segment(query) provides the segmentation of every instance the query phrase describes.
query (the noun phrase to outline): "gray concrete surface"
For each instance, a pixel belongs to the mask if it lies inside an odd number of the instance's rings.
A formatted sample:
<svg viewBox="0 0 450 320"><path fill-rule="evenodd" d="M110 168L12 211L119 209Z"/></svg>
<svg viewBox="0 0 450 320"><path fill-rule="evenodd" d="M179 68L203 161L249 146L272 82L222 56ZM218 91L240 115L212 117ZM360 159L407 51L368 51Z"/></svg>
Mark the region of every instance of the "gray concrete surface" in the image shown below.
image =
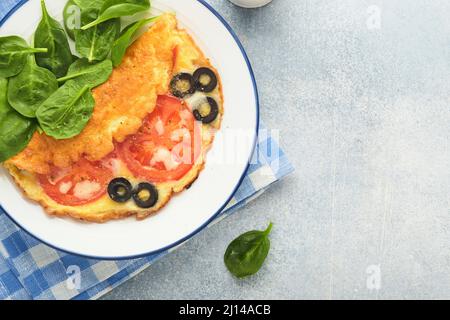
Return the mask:
<svg viewBox="0 0 450 320"><path fill-rule="evenodd" d="M450 131L450 2L445 0L370 0L275 0L267 7L254 10L239 9L225 0L209 0L211 4L228 20L241 39L253 63L260 89L262 104L262 118L268 127L281 130L281 143L296 168L296 172L239 213L208 230L174 253L166 257L135 278L107 295L108 299L306 299L446 298L450 298L450 147L449 143ZM223 266L222 257L226 246L235 236L249 229L265 227L270 220L274 221L271 251L265 266L257 276L243 281L233 279Z"/></svg>

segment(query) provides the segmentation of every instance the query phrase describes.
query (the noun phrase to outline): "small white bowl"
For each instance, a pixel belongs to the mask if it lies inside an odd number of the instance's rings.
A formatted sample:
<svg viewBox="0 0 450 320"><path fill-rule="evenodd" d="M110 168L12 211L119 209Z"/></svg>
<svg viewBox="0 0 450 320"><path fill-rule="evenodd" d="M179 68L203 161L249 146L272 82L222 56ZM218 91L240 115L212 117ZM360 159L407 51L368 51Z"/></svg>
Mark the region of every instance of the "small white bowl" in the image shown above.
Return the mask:
<svg viewBox="0 0 450 320"><path fill-rule="evenodd" d="M264 6L271 2L273 0L229 0L236 5L246 8L255 8Z"/></svg>

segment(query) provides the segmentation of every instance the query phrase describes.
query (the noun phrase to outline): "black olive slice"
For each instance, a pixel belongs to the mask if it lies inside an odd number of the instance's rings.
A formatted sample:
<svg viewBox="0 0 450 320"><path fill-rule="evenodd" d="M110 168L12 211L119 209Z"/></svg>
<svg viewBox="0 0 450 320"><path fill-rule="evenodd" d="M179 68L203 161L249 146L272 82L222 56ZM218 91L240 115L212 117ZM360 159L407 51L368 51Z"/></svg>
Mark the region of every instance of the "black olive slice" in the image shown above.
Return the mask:
<svg viewBox="0 0 450 320"><path fill-rule="evenodd" d="M196 120L206 124L212 123L217 117L219 113L219 108L217 103L214 99L210 97L206 97L206 101L202 99L200 103L194 108L193 113ZM205 101L209 106L209 112L207 115L203 115L200 109L204 109Z"/></svg>
<svg viewBox="0 0 450 320"><path fill-rule="evenodd" d="M194 73L193 78L195 82L196 89L199 91L208 93L213 91L217 86L218 82L217 77L214 72L210 69L205 67L204 67L197 69Z"/></svg>
<svg viewBox="0 0 450 320"><path fill-rule="evenodd" d="M109 183L107 191L111 199L116 202L121 203L127 202L131 198L132 194L132 186L130 182L126 179L124 178L118 178L114 179Z"/></svg>
<svg viewBox="0 0 450 320"><path fill-rule="evenodd" d="M173 77L170 84L171 92L174 96L179 98L183 98L188 95L190 95L194 93L196 89L195 80L194 82L193 76L187 73L179 73Z"/></svg>
<svg viewBox="0 0 450 320"><path fill-rule="evenodd" d="M152 207L157 203L158 199L158 193L156 189L152 184L148 183L140 183L133 192L132 196L135 202L138 207L147 209Z"/></svg>

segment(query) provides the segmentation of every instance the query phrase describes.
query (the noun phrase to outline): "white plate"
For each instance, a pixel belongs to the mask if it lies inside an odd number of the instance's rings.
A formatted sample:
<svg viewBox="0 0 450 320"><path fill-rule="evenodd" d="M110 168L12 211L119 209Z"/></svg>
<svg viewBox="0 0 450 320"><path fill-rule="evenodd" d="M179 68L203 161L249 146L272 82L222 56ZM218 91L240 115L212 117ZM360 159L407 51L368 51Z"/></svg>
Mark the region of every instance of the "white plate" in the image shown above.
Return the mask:
<svg viewBox="0 0 450 320"><path fill-rule="evenodd" d="M167 206L156 215L143 221L137 221L133 218L101 224L82 223L71 219L54 218L47 215L40 206L25 199L4 170L0 169L0 205L9 216L20 226L38 239L60 250L89 257L104 259L122 259L136 257L168 250L184 242L208 225L221 211L232 197L243 178L255 145L259 120L257 89L248 59L239 41L227 23L207 4L201 0L153 0L152 5L152 14L157 14L162 11L171 11L176 13L181 25L189 31L217 69L222 78L225 101L225 112L222 128L218 135L210 153L220 155L224 141L232 141L239 134L238 140L242 142L244 134L249 143L239 143L238 149L228 147L225 161L216 161L220 158L208 159L206 166L199 178L190 189L174 197ZM25 3L6 20L0 30L0 35L19 35L30 41L40 18L40 6L38 0L32 0ZM50 14L61 21L63 8L66 2L61 0L45 0Z"/></svg>

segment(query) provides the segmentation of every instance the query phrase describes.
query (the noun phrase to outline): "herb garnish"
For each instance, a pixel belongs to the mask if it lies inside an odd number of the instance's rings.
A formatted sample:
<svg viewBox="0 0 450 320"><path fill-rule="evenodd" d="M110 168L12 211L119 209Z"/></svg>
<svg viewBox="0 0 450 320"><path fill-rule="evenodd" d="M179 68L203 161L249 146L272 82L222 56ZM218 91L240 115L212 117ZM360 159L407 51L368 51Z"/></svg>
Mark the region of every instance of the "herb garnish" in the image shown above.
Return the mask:
<svg viewBox="0 0 450 320"><path fill-rule="evenodd" d="M265 231L250 231L243 234L231 242L226 251L224 258L225 265L234 276L241 278L252 275L258 272L262 266L267 256L270 249L270 244L269 235L273 226L272 222Z"/></svg>

